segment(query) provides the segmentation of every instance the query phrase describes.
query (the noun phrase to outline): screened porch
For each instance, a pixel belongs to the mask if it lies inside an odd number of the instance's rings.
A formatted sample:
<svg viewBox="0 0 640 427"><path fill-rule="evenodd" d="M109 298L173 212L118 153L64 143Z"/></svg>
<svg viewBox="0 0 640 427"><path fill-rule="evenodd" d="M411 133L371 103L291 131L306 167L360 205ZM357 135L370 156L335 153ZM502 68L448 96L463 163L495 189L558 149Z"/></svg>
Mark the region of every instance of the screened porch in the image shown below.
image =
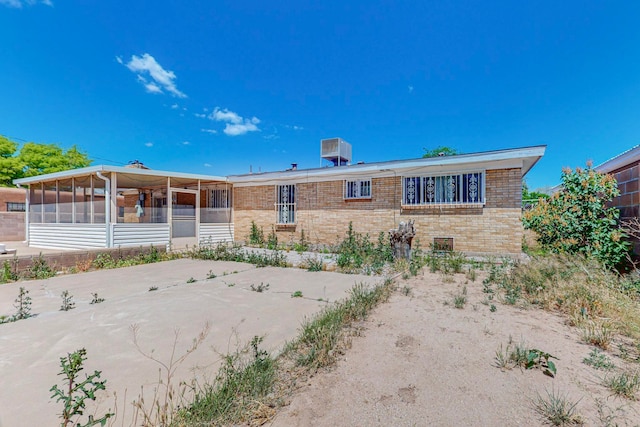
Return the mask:
<svg viewBox="0 0 640 427"><path fill-rule="evenodd" d="M14 183L26 189L26 239L32 247L71 249L101 248L149 245L169 245L175 248L207 242L233 241L232 202L232 186L223 177L169 172L136 168L105 166L95 166L86 168L16 180Z"/></svg>

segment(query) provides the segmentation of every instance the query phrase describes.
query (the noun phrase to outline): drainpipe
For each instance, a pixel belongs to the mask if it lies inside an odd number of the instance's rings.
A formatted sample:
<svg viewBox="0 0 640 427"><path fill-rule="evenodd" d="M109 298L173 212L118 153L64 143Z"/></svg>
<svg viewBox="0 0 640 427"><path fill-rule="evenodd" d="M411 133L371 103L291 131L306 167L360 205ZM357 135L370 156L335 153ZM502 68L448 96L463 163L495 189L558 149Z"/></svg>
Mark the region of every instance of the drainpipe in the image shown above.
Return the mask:
<svg viewBox="0 0 640 427"><path fill-rule="evenodd" d="M25 191L26 189L25 210L25 242L28 246L29 240L29 222L30 200L30 188L26 186ZM16 184L18 188L23 188L20 184Z"/></svg>
<svg viewBox="0 0 640 427"><path fill-rule="evenodd" d="M105 211L106 233L106 248L112 248L111 235L111 220L110 216L111 212L111 180L108 178L102 175L100 171L96 172L97 177L105 181Z"/></svg>

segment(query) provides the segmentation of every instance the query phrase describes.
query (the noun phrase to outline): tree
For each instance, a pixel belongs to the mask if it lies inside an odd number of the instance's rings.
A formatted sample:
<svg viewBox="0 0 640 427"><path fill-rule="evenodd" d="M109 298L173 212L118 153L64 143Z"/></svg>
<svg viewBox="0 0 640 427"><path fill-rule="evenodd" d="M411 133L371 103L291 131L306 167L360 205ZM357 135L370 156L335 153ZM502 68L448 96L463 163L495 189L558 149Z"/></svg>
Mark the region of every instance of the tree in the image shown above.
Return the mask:
<svg viewBox="0 0 640 427"><path fill-rule="evenodd" d="M29 142L24 144L20 151L19 157L25 166L23 172L25 177L29 177L44 174L89 166L91 162L84 153L80 152L75 145L66 151L55 144L40 144Z"/></svg>
<svg viewBox="0 0 640 427"><path fill-rule="evenodd" d="M523 180L522 187L522 201L524 202L526 201L530 203L537 202L541 199L547 199L551 197L547 194L539 191L529 191L527 183Z"/></svg>
<svg viewBox="0 0 640 427"><path fill-rule="evenodd" d="M89 166L92 161L74 145L66 151L56 144L42 144L31 142L25 143L18 152L18 144L0 135L0 186L13 186L13 179L33 176Z"/></svg>
<svg viewBox="0 0 640 427"><path fill-rule="evenodd" d="M21 176L23 165L15 155L18 145L14 142L0 135L0 186L12 186L12 180Z"/></svg>
<svg viewBox="0 0 640 427"><path fill-rule="evenodd" d="M619 212L617 208L608 207L608 203L619 194L616 180L612 176L597 172L588 164L586 169L578 168L574 171L568 168L564 169L561 176L563 189L548 199L541 199L537 205L522 215L525 228L535 231L542 246L556 253L575 253L594 257L612 269L619 264L628 253L629 245L624 239L625 235L618 224Z"/></svg>
<svg viewBox="0 0 640 427"><path fill-rule="evenodd" d="M463 154L456 149L450 147L444 146L439 146L435 148L430 150L424 148L425 152L422 157L424 158L428 158L444 156L448 156L461 154Z"/></svg>

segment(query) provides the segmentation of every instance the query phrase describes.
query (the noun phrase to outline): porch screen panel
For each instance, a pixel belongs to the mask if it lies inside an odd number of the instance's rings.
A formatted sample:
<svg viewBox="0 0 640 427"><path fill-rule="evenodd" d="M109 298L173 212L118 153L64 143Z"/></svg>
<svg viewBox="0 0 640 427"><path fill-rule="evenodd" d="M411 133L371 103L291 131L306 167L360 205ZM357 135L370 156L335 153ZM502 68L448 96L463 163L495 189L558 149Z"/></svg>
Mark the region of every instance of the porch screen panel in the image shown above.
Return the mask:
<svg viewBox="0 0 640 427"><path fill-rule="evenodd" d="M79 178L75 178L75 184L74 193L75 201L74 205L75 213L75 223L91 223L91 177L83 177Z"/></svg>
<svg viewBox="0 0 640 427"><path fill-rule="evenodd" d="M92 223L106 223L105 206L105 199L106 195L105 186L105 181L95 176L92 177L93 185L93 218Z"/></svg>
<svg viewBox="0 0 640 427"><path fill-rule="evenodd" d="M73 223L73 183L71 179L67 180L62 180L58 181L58 207L59 211L58 216L58 223Z"/></svg>
<svg viewBox="0 0 640 427"><path fill-rule="evenodd" d="M57 211L56 206L57 190L56 181L43 183L44 190L43 219L44 223L57 223Z"/></svg>
<svg viewBox="0 0 640 427"><path fill-rule="evenodd" d="M42 187L41 183L34 183L29 186L30 195L29 200L30 200L29 207L29 219L30 223L43 223L42 206Z"/></svg>

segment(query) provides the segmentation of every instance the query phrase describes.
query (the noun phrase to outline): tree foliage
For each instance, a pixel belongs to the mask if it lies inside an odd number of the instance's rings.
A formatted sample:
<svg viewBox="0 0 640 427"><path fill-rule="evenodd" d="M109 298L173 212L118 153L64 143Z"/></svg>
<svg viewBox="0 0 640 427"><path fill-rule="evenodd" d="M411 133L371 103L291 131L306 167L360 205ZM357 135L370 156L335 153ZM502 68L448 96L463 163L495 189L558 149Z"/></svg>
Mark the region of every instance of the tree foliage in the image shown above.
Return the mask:
<svg viewBox="0 0 640 427"><path fill-rule="evenodd" d="M429 158L436 157L463 154L456 149L446 146L439 146L433 149L424 148L425 152L422 157L425 158Z"/></svg>
<svg viewBox="0 0 640 427"><path fill-rule="evenodd" d="M522 189L522 200L525 201L537 201L540 199L547 199L551 197L547 194L539 191L530 191L527 184L523 180Z"/></svg>
<svg viewBox="0 0 640 427"><path fill-rule="evenodd" d="M12 181L18 178L33 176L89 166L92 161L74 145L65 151L58 144L41 144L27 141L18 151L18 144L0 135L0 186L13 186Z"/></svg>
<svg viewBox="0 0 640 427"><path fill-rule="evenodd" d="M563 189L548 199L543 199L533 208L523 214L523 223L526 228L535 231L542 246L556 253L575 253L595 257L611 268L623 261L630 245L623 239L625 235L619 226L619 212L617 208L607 206L619 193L616 180L612 176L597 172L588 165L586 169L578 168L574 171L568 168L563 170L561 176Z"/></svg>

